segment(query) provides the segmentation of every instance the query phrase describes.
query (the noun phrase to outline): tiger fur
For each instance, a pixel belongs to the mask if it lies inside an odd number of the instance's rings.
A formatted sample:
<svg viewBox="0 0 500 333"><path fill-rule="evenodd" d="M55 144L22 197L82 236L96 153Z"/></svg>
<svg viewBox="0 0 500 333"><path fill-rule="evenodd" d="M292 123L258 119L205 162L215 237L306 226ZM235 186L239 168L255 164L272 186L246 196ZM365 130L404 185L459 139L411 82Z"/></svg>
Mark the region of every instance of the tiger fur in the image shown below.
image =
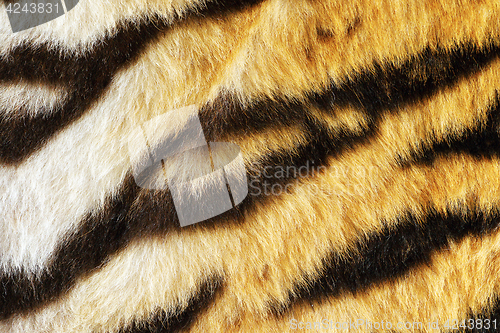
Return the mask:
<svg viewBox="0 0 500 333"><path fill-rule="evenodd" d="M493 0L389 0L319 1L132 0L81 0L75 8L51 22L13 34L5 11L0 10L0 233L0 332L38 332L322 332L447 332L456 320L458 331L493 331L500 322L500 231L500 110L498 92L500 85L500 2ZM199 223L181 228L169 189L145 189L137 185L131 170L140 161L129 156L129 139L136 128L156 117L190 105L195 113L174 117L155 132L151 149L175 137L197 112L207 142L231 142L241 147L248 183L248 196L236 208ZM182 167L188 173L199 168L196 157L175 162L166 172ZM204 183L194 189L203 196Z"/></svg>

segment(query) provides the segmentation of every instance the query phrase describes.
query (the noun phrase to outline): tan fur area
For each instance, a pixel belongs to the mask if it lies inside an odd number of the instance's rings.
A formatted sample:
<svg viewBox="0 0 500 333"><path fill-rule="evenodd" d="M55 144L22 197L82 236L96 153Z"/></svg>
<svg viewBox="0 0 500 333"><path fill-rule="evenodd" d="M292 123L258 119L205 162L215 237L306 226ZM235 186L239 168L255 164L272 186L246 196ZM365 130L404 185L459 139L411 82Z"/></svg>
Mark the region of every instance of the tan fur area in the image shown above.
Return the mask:
<svg viewBox="0 0 500 333"><path fill-rule="evenodd" d="M326 82L328 76L337 81L341 81L374 62L390 61L396 63L405 60L408 54L416 54L426 47L433 49L439 46L446 49L469 40L478 46L486 45L498 35L497 26L499 12L498 3L494 2L471 3L430 1L426 2L397 2L387 1L373 2L303 1L292 6L288 6L285 1L269 1L264 3L255 16L254 24L247 34L248 44L239 50L240 56L231 67L237 71L229 79L227 85L245 100L262 94L271 95L279 90L279 95L286 95L300 98L304 92L313 88L320 89Z"/></svg>
<svg viewBox="0 0 500 333"><path fill-rule="evenodd" d="M34 45L45 43L79 55L93 48L101 37L113 34L123 19L158 16L173 25L146 47L131 65L118 71L107 88L82 117L55 134L46 145L18 165L0 165L0 232L0 267L6 270L22 267L34 275L50 262L59 241L75 232L84 216L97 216L112 198L119 197L131 168L141 163L149 148L159 146L164 138L181 132L191 115L227 96L258 114L257 102L288 100L302 104L309 121L323 126L332 139L347 133L360 136L374 126L367 138L327 158L323 165L312 155L308 160L315 173L275 187L279 193L262 194L253 186L266 179L249 178L249 195L266 197L244 212L239 221L225 220L182 228L175 226L155 235L144 232L111 255L103 264L79 277L67 292L40 307L0 321L0 332L116 333L137 321L146 321L161 309L172 315L188 310L190 300L207 278L220 277L223 283L207 307L196 316L185 332L293 332L290 322L357 321L422 322L422 330L401 328L398 332L438 332L429 328L429 322L462 319L492 308L499 291L500 232L465 237L431 253L430 262L410 267L405 274L376 283L354 294L346 291L322 300L292 302L283 314L273 314L273 306L287 305L296 290L321 275L326 257L333 252L346 259L358 255L355 245L366 236L397 228L411 212L422 224L430 209L445 214L450 210L466 213L467 209L488 213L500 208L500 158L476 158L464 152L439 155L430 164L411 162L413 155L437 142L449 141L486 125L491 108L496 106L500 84L500 61L498 57L415 101L399 102L371 118L368 105L333 105L326 111L307 101L311 94L325 90L332 83L342 87L361 76L376 72L378 63L384 72L436 50L450 53L461 46L500 47L500 3L495 0L472 1L416 0L295 1L271 0L217 17L192 17L180 21L190 9L202 10L204 1L83 1L70 13L48 24L11 36L2 17L0 36L7 36L0 48L0 58L25 41ZM278 152L296 154L310 141L306 122L283 126L273 125L261 131L244 131L216 134L217 140L238 144L249 175L261 172L266 157ZM67 97L64 88L33 84L0 82L0 105L15 111L24 104L31 111L61 103ZM167 209L163 195L141 188L125 217L145 218L144 209ZM187 156L174 158L158 177L200 172L201 162ZM184 113L161 119L145 147L134 135L148 121L187 106L193 107ZM207 185L200 181L192 189L202 194ZM414 69L415 80L431 74ZM361 327L355 332L370 332L374 330ZM10 118L27 116L6 113Z"/></svg>
<svg viewBox="0 0 500 333"><path fill-rule="evenodd" d="M489 291L498 289L499 285L496 279L498 272L498 232L494 235L478 239L469 238L457 244L453 244L443 252L433 257L430 265L420 267L409 275L392 283L375 287L369 291L354 295L346 294L336 299L332 299L319 304L302 304L281 318L246 313L233 322L226 322L226 315L219 316L219 308L215 307L197 322L191 331L196 332L200 331L215 332L227 330L233 332L286 332L307 331L320 332L326 329L293 329L299 322L310 323L326 321L327 331L342 332L348 329L358 332L388 331L388 321L399 332L437 332L434 326L429 327L429 323L439 322L439 327L443 329L446 322L451 326L454 319L459 319L457 327L470 310L474 311L489 306L491 301ZM370 328L368 322L380 324L379 329ZM336 329L335 325L348 325L353 321L356 326L341 326ZM361 324L357 326L358 320L362 320ZM218 298L218 304L223 302Z"/></svg>
<svg viewBox="0 0 500 333"><path fill-rule="evenodd" d="M359 318L375 321L379 318L396 322L404 320L424 321L462 318L467 312L464 303L476 310L486 304L492 292L498 290L494 258L498 257L498 236L470 239L451 246L433 257L431 266L415 269L396 284L383 285L353 298L346 295L329 301L332 305L319 304L312 309L301 306L283 321L276 323L265 307L268 301L282 298L290 284L305 272L314 272L328 247L321 248L321 244L327 245L331 239L335 239L340 250L349 247L349 240L363 232L359 229L342 232L339 227L349 227L351 221L374 221L364 230L376 230L380 216L372 216L374 208L388 202L388 197L395 201L400 197L406 204L412 199L416 202L427 202L440 210L467 202L470 197L488 198L487 203L477 202L484 211L499 204L500 188L490 188L500 171L498 160L479 163L472 159L458 156L449 160L441 160L436 168L416 167L377 184L384 184L376 200L366 198L344 207L343 213L350 218L335 221L332 217L321 219L321 211L332 209L336 197L324 191L318 195L314 207L309 201L310 193L301 186L293 197L294 207L290 206L291 198L284 197L269 209L263 207L258 211L267 218L247 217L245 228L227 228L223 230L200 230L194 234L185 232L169 234L163 239L142 240L132 245L103 269L78 285L59 307L49 307L36 317L49 323L51 331L85 332L88 328L104 332L142 313L146 315L160 305L167 310L183 300L200 278L214 272L224 272L226 277L224 292L206 317L210 323L192 330L225 331L249 317L240 330L245 333L259 321L255 316L271 320L267 325L286 328L290 319L313 321L325 318ZM400 212L394 207L395 213L381 214L388 222ZM299 212L303 215L308 207L311 219L297 218ZM418 302L425 311L411 307L411 302ZM114 301L126 298L126 303ZM182 278L189 275L195 280ZM230 263L222 259L231 257ZM456 293L449 290L459 290L464 292ZM286 230L279 224L289 226ZM164 289L165 283L172 287ZM314 251L309 247L315 243Z"/></svg>

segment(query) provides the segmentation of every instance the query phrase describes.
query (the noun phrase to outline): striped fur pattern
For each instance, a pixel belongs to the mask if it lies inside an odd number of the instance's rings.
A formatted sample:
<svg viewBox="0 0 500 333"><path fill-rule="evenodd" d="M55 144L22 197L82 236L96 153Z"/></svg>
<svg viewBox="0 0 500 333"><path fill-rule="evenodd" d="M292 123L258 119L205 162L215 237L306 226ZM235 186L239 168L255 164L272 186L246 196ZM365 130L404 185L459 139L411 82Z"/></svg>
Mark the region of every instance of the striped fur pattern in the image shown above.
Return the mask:
<svg viewBox="0 0 500 333"><path fill-rule="evenodd" d="M500 98L500 3L496 0L294 0L83 0L67 14L38 27L12 35L5 11L0 9L0 282L0 333L38 332L127 333L152 332L292 332L301 327L324 332L315 322L328 323L329 331L346 331L342 323L362 320L366 323L348 331L439 332L427 323L471 319L500 319ZM181 229L169 189L141 189L130 172L138 161L129 156L128 140L138 126L166 112L194 104L195 113L172 118L155 132L152 149L178 135L197 111L207 140L238 143L245 163L249 194L234 210ZM189 171L199 168L195 158L177 162ZM194 189L203 196L204 183Z"/></svg>

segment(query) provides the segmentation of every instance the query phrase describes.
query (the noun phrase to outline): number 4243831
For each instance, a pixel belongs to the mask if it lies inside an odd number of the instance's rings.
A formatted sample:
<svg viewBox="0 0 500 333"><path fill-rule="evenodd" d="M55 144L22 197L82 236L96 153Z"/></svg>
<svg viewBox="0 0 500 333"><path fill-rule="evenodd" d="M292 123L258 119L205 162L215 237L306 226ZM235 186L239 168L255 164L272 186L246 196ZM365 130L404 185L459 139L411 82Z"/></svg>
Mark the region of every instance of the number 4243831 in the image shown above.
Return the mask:
<svg viewBox="0 0 500 333"><path fill-rule="evenodd" d="M475 330L479 329L497 331L497 319L492 320L488 319L474 319L464 320L460 321L455 319L456 320L447 320L444 324L444 328L451 330L466 329L475 329Z"/></svg>
<svg viewBox="0 0 500 333"><path fill-rule="evenodd" d="M6 8L6 12L15 14L28 13L34 14L36 13L40 14L44 13L51 14L52 12L59 13L59 3L54 4L50 3L36 3L24 4L21 8L21 4L17 3L14 4L10 3Z"/></svg>

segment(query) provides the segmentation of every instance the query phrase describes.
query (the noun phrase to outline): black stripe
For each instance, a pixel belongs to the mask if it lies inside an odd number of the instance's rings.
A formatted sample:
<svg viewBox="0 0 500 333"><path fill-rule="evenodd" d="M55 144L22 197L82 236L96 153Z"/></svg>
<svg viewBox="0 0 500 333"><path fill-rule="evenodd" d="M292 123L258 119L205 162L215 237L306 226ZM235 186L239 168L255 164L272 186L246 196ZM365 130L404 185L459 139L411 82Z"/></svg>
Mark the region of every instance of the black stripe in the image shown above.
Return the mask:
<svg viewBox="0 0 500 333"><path fill-rule="evenodd" d="M134 232L140 232L141 224L136 223L127 216L133 201L138 196L139 188L129 179L125 184L122 195L110 201L106 208L96 215L90 215L82 222L79 230L67 240L61 244L49 266L35 277L31 277L28 273L21 270L10 272L2 272L0 276L0 318L4 319L17 312L28 311L53 300L63 293L67 292L74 285L76 278L91 271L105 263L108 256L114 253L128 243Z"/></svg>
<svg viewBox="0 0 500 333"><path fill-rule="evenodd" d="M430 97L441 90L452 86L483 69L499 56L500 47L489 47L479 50L470 45L463 45L448 52L441 50L433 52L427 50L409 60L399 67L376 65L374 70L360 74L340 87L332 86L320 94L313 94L305 103L283 100L270 100L256 101L245 108L233 95L222 95L211 104L206 106L200 110L200 117L207 141L224 141L235 137L262 132L271 128L284 128L301 125L305 134L305 143L300 144L289 150L275 151L258 159L254 164L270 167L270 170L293 168L297 169L314 164L316 168L327 165L327 160L332 157L339 157L346 152L363 146L377 135L378 125L385 112L398 112L398 108L422 99ZM352 131L342 129L333 134L322 123L307 111L310 104L320 107L326 113L336 112L338 108L350 105L364 112L363 119L365 123L362 131ZM491 141L493 134L494 121L476 136L464 136L462 141L469 149L454 148L455 151L470 154L496 154L495 141ZM274 185L279 185L283 188L288 184L296 182L295 178L288 175L284 177L263 177L262 170L257 170L257 175L250 169L247 176L256 185L254 189L256 193L262 193ZM252 208L255 201L266 200L259 197L248 197L241 206L241 212ZM313 176L314 170L307 168L309 173L300 178ZM435 148L439 151L444 153L446 149Z"/></svg>
<svg viewBox="0 0 500 333"><path fill-rule="evenodd" d="M95 48L83 55L77 55L46 44L36 46L25 44L15 47L7 56L0 59L0 82L16 82L20 80L31 82L41 82L52 85L62 85L69 90L70 97L63 105L47 110L38 110L37 115L32 117L14 118L0 115L0 163L18 163L42 146L54 134L82 116L85 112L103 93L109 85L113 76L120 70L133 63L146 48L151 43L170 27L161 17L145 17L137 25L136 20L120 23L117 34L104 38ZM204 17L223 14L231 11L242 10L248 6L256 4L263 0L254 0L236 1L212 1L187 12L184 17L176 18L181 21L195 16Z"/></svg>
<svg viewBox="0 0 500 333"><path fill-rule="evenodd" d="M80 230L61 245L54 257L52 264L33 282L25 272L18 272L14 274L5 274L0 278L1 294L0 313L3 319L17 312L27 311L52 300L71 288L78 277L102 265L110 255L122 248L133 239L166 232L171 228L178 228L178 221L169 191L141 191L130 176L125 183L120 196L112 200L99 214L90 216L83 222ZM244 214L252 211L259 204L268 199L263 193L274 184L286 185L298 181L294 175L288 173L283 177L278 177L273 173L264 177L262 167L267 166L273 168L293 166L297 169L310 163L317 166L326 165L329 156L337 156L347 150L351 149L367 140L366 133L342 133L337 137L333 137L326 128L306 117L302 123L309 136L305 144L297 146L289 151L278 151L260 158L255 164L263 166L258 170L249 169L248 176L254 190L259 191L260 195L250 195L235 209L201 223L185 228L216 228L220 224L242 222ZM309 169L301 177L312 177L314 170Z"/></svg>
<svg viewBox="0 0 500 333"><path fill-rule="evenodd" d="M98 214L91 214L81 222L79 231L68 237L59 247L47 268L34 279L25 271L10 272L2 272L0 276L0 319L5 319L16 313L30 311L56 299L71 289L79 277L103 265L108 257L129 244L131 240L149 236L153 234L164 234L173 228L179 228L179 224L170 192L141 190L135 183L133 177L128 176L118 197L112 198ZM264 195L256 196L249 195L237 208L203 222L184 228L217 228L219 224L243 222L243 213L255 208L255 203L266 199ZM291 164L298 164L317 148L319 154L326 156L326 148L320 145L321 139L317 138L304 148L300 156L283 154L265 157L265 163L274 163L279 166L286 161ZM287 182L289 178L269 179L249 173L255 179L260 180L257 185L264 191L264 180L279 182Z"/></svg>
<svg viewBox="0 0 500 333"><path fill-rule="evenodd" d="M410 212L399 218L395 227L386 227L380 232L371 234L358 240L351 250L346 253L333 252L323 260L323 268L318 278L304 277L305 283L296 286L290 293L289 300L286 304L273 304L269 306L278 315L303 302L318 302L330 297L338 297L345 293L357 293L362 292L379 283L389 281L393 281L405 275L412 269L430 263L431 255L437 251L444 249L452 242L457 242L468 236L480 237L492 232L498 227L500 220L500 211L494 211L487 213L464 206L463 212L451 209L445 212L430 210L421 220Z"/></svg>
<svg viewBox="0 0 500 333"><path fill-rule="evenodd" d="M195 295L189 299L187 308L174 314L168 313L161 309L160 309L149 318L140 321L136 321L124 328L120 329L117 333L172 333L176 332L187 331L197 317L210 306L214 299L215 294L222 289L222 279L218 278L214 278L206 281L200 288Z"/></svg>
<svg viewBox="0 0 500 333"><path fill-rule="evenodd" d="M16 48L10 53L9 57L0 61L0 81L16 81L21 79L27 81L39 81L53 85L64 84L68 89L70 96L64 104L47 110L38 110L36 115L31 117L11 118L6 116L0 117L0 160L4 163L18 163L45 144L48 139L57 132L82 116L89 107L107 88L113 76L117 71L136 59L142 50L153 40L158 37L161 30L166 28L165 23L157 18L153 19L144 19L136 28L130 23L123 23L114 36L107 38L90 52L82 56L66 54L60 50L42 46L35 48L29 45L23 45Z"/></svg>
<svg viewBox="0 0 500 333"><path fill-rule="evenodd" d="M398 157L398 163L404 167L415 164L425 164L430 165L440 156L451 154L460 154L465 153L478 159L500 157L500 100L497 93L494 104L489 108L486 124L477 124L477 127L467 129L460 134L450 135L432 143L421 142L418 146L421 147L418 151L414 151L409 158Z"/></svg>
<svg viewBox="0 0 500 333"><path fill-rule="evenodd" d="M81 223L80 229L75 233L67 237L58 247L49 265L34 277L26 271L18 270L11 272L0 272L0 320L8 318L16 313L27 313L55 300L69 291L74 285L77 279L103 266L111 255L115 254L133 240L154 235L163 235L173 228L178 228L179 224L170 192L141 190L135 183L133 177L129 176L124 183L120 195L109 199L104 208L96 213L89 214ZM229 212L218 217L217 220L228 219L233 217L234 212Z"/></svg>
<svg viewBox="0 0 500 333"><path fill-rule="evenodd" d="M489 47L479 51L470 45L458 47L448 53L441 50L433 52L427 50L409 60L400 67L388 66L375 66L376 70L360 74L345 84L339 87L332 86L320 94L312 95L310 99L304 103L282 100L272 100L256 101L245 108L233 95L222 95L213 103L200 109L200 117L207 141L222 141L240 136L262 132L270 128L283 128L300 125L306 135L305 142L289 150L276 151L262 157L253 164L267 166L271 169L294 167L296 169L313 164L318 167L327 165L327 160L332 157L339 157L345 152L356 149L367 143L377 134L379 121L385 112L397 112L400 107L431 96L442 89L450 87L485 67L499 55L500 48ZM350 131L344 128L333 134L317 119L307 111L310 104L321 107L326 112L335 112L338 108L350 105L363 111L365 124L362 131ZM287 176L283 177L264 177L261 170L257 170L257 176L249 169L248 178L254 181L256 193L262 193L274 185L285 185L295 182L296 178ZM265 200L259 197L248 197L241 206L241 212L252 208L254 201ZM300 178L311 176L314 170L308 169L310 173ZM468 154L473 151L463 151Z"/></svg>
<svg viewBox="0 0 500 333"><path fill-rule="evenodd" d="M41 146L55 133L83 115L90 105L104 92L114 73L134 60L147 45L168 27L158 18L144 19L138 28L129 23L124 23L117 34L104 41L89 54L82 56L66 55L60 50L41 46L36 49L26 45L15 48L7 59L0 60L0 81L20 80L41 81L53 84L64 83L73 92L65 104L50 110L39 110L38 116L16 119L0 118L0 163L19 163ZM330 110L349 104L364 110L377 120L382 109L388 110L433 94L439 89L452 85L462 78L481 69L498 56L498 47L489 47L479 50L469 45L456 48L449 53L442 50L432 52L427 50L409 60L400 67L376 64L372 66L376 70L366 71L339 87L333 85L320 94L311 94L309 102ZM200 117L207 126L207 136L214 140L218 137L257 131L270 127L300 122L305 116L306 105L292 101L260 101L245 109L231 97L225 96L200 111ZM221 4L207 7L204 14L220 12L236 4L232 3L226 7Z"/></svg>
<svg viewBox="0 0 500 333"><path fill-rule="evenodd" d="M154 234L163 234L179 226L173 202L169 191L148 191L139 189L130 175L126 181L120 196L112 199L101 212L90 216L83 221L81 229L60 246L48 268L34 281L24 272L9 274L4 273L0 279L1 293L0 314L5 319L14 313L27 311L54 300L73 286L77 278L105 263L110 254L114 254L132 240ZM308 142L289 151L274 152L270 155L261 157L256 165L263 165L259 170L248 169L248 177L254 189L259 189L260 195L250 195L235 209L201 223L184 228L215 228L226 223L242 223L244 215L253 211L259 203L263 203L270 197L263 194L266 189L265 181L272 185L276 184L287 185L299 180L292 173L279 178L272 172L265 177L262 168L266 166L284 168L305 166L309 163L319 166L326 165L326 159L330 156L335 156L365 140L364 136L351 133L349 140L333 140L327 130L312 121L305 121L304 125L310 135ZM430 214L427 218L428 225L425 230L419 230L414 219L410 215L400 230L389 230L368 240L360 240L359 247L366 246L366 253L359 251L360 255L356 262L343 262L334 256L330 265L330 272L338 272L339 288L356 289L350 285L342 286L345 282L363 285L375 282L383 278L375 276L362 276L372 272L363 271L364 267L373 264L377 272L384 272L384 262L373 263L363 262L362 258L386 258L376 251L393 247L395 257L401 254L396 246L401 239L408 239L408 246L417 246L417 250L428 256L431 251L438 250L447 244L443 239L421 239L422 235L451 235L457 239L463 236L457 234L453 227L472 232L474 228L488 223L478 218L461 220L457 217L439 220L440 216L436 214ZM408 269L413 265L419 264L422 260L407 260L397 262ZM396 265L388 269L386 277L397 276L392 268L401 273L404 269ZM323 288L324 281L319 280L311 291L312 295ZM308 168L300 177L309 177L314 176L315 169ZM362 277L357 280L348 274L351 269ZM419 250L418 246L430 245ZM342 138L350 135L346 133Z"/></svg>
<svg viewBox="0 0 500 333"><path fill-rule="evenodd" d="M6 56L0 59L0 82L10 82L22 79L32 82L57 83L69 84L73 88L92 88L95 82L88 82L90 77L98 83L102 74L106 77L111 76L128 62L135 60L140 52L163 31L172 26L164 22L164 18L157 16L130 19L119 23L115 34L95 43L97 46L82 55L76 55L71 51L45 43L32 45L26 43L16 47ZM176 23L188 20L194 17L208 17L226 14L230 12L243 10L248 7L262 2L262 0L255 0L227 1L222 0L218 1L209 1L205 4L201 4L197 7L189 9L182 17L174 17ZM94 73L98 70L106 70L106 73Z"/></svg>
<svg viewBox="0 0 500 333"><path fill-rule="evenodd" d="M481 69L498 56L499 47L488 47L478 50L471 46L461 46L449 52L425 50L422 54L411 58L400 67L376 64L372 66L376 70L366 71L339 87L333 85L321 93L311 94L308 103L265 100L256 102L250 107L243 109L240 103L230 96L224 96L200 110L200 118L205 125L207 137L212 141L231 135L259 131L274 126L288 125L302 121L307 115L306 106L311 103L330 111L336 107L352 105L365 111L375 125L383 110L390 110L432 94ZM72 88L73 93L66 103L51 110L42 110L34 117L16 119L0 118L0 163L19 163L41 146L55 133L83 115L90 105L104 92L114 73L135 59L143 48L167 28L159 18L144 20L138 29L126 23L113 38L112 36L89 54L82 57L62 56L60 51L42 47L35 50L28 46L15 48L9 60L0 61L0 81L19 79L32 80L42 80L54 84L64 82ZM229 7L213 6L206 9L210 14ZM94 60L101 59L101 63Z"/></svg>
<svg viewBox="0 0 500 333"><path fill-rule="evenodd" d="M2 318L6 318L17 312L27 311L55 299L71 288L78 277L102 265L109 256L125 246L131 239L138 238L155 233L164 233L171 228L179 226L172 201L169 192L141 191L134 183L130 176L124 186L121 196L110 201L100 214L89 216L82 224L82 228L59 248L51 264L37 279L30 279L26 272L19 271L11 274L3 273L0 279L1 293L0 314ZM302 166L313 159L317 161L317 165L325 165L328 157L337 155L366 140L370 131L374 131L375 125L369 124L367 132L361 134L351 133L342 133L337 137L332 137L328 131L304 113L298 111L297 115L303 119L303 125L309 136L307 143L290 151L276 152L262 158L259 162L266 166ZM217 224L232 221L242 221L243 213L255 208L255 203L268 199L264 195L249 196L238 208L207 221L187 228L215 228ZM256 179L262 181L257 185L263 188L262 180L286 183L296 181L295 177L264 179L262 175ZM255 128L265 127L265 122L249 117L243 123ZM216 137L215 130L221 126L208 127L205 122L205 128L211 136ZM287 124L290 120L282 117L277 120ZM231 111L226 117L236 117ZM256 177L251 171L248 177ZM343 101L341 98L333 102ZM321 281L315 284L321 286ZM432 85L437 89L438 85Z"/></svg>
<svg viewBox="0 0 500 333"><path fill-rule="evenodd" d="M463 324L461 319L457 323L458 330L453 330L457 332L472 333L485 333L496 332L500 331L500 299L497 294L497 296L491 298L493 298L491 307L486 308L479 313L475 314L471 313ZM467 327L466 329L460 328L461 323ZM455 324L450 321L450 326L453 326ZM472 320L473 322L469 321Z"/></svg>
<svg viewBox="0 0 500 333"><path fill-rule="evenodd" d="M352 105L365 110L378 113L382 110L394 111L398 108L432 96L436 93L444 89L452 87L461 81L482 70L500 55L500 45L491 45L480 48L472 44L464 44L456 46L450 50L439 48L433 51L427 48L412 57L399 66L391 64L375 64L360 75L353 78L337 93L336 106ZM328 95L315 97L318 104L327 107L332 104Z"/></svg>
<svg viewBox="0 0 500 333"><path fill-rule="evenodd" d="M366 67L366 71L353 75L342 84L338 85L333 83L324 91L317 93L311 92L305 103L293 100L267 99L253 101L249 106L245 107L232 95L222 95L213 102L200 110L200 118L205 126L205 135L212 141L248 133L257 133L270 128L294 125L302 122L309 117L307 110L311 104L329 113L335 113L339 108L350 106L363 111L372 124L368 131L372 133L384 112L397 112L399 108L431 96L442 90L453 86L483 69L500 55L500 47L491 45L480 49L470 44L463 44L448 51L439 48L434 51L427 49L411 57L400 66L396 66L388 62L384 64L376 63Z"/></svg>

